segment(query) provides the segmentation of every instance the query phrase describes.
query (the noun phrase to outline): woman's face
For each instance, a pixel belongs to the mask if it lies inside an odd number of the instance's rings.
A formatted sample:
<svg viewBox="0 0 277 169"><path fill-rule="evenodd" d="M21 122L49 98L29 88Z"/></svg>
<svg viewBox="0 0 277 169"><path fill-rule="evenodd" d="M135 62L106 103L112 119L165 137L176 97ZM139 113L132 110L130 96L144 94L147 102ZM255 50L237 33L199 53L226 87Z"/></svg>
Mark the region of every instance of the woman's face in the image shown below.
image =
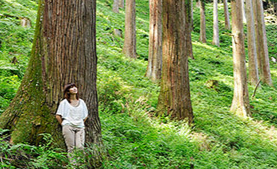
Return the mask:
<svg viewBox="0 0 277 169"><path fill-rule="evenodd" d="M72 86L69 90L69 93L72 94L77 94L78 92L78 90L76 86Z"/></svg>

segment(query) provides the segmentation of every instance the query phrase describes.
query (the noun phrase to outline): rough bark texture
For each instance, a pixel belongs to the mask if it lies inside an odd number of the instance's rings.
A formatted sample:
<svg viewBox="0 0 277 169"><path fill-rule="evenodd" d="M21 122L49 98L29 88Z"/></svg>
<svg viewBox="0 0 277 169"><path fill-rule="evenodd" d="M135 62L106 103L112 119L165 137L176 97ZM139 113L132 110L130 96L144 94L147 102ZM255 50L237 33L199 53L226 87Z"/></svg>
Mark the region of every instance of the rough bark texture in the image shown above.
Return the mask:
<svg viewBox="0 0 277 169"><path fill-rule="evenodd" d="M255 39L255 32L253 15L252 0L246 0L246 8L247 26L247 36L248 48L249 66L249 81L251 85L257 85L257 84L259 81L258 71L257 60L256 44Z"/></svg>
<svg viewBox="0 0 277 169"><path fill-rule="evenodd" d="M97 143L101 142L101 127L98 112L98 106L96 84L96 65L97 61L96 52L96 33L95 29L96 7L96 0L88 0L84 1L80 0L69 1L55 0L41 0L39 6L35 37L32 50L30 61L23 80L19 88L16 96L6 111L0 116L0 127L10 129L12 142L16 143L23 142L28 142L32 144L37 144L42 140L39 133L50 133L54 139L54 145L65 148L60 126L55 118L55 114L59 103L63 97L63 87L65 83L74 82L78 85L80 96L86 103L89 111L89 117L86 124L87 135L86 140L91 143Z"/></svg>
<svg viewBox="0 0 277 169"><path fill-rule="evenodd" d="M191 0L191 31L193 31L193 0Z"/></svg>
<svg viewBox="0 0 277 169"><path fill-rule="evenodd" d="M191 30L186 30L185 23L188 19L183 19L186 17L185 12L188 12L188 9L185 9L185 3L189 3L190 0L182 1L184 0L163 0L163 64L162 71L161 90L158 103L158 110L160 114L164 114L171 115L171 118L179 120L186 119L189 123L193 123L193 115L190 97L189 76L188 62L186 41L187 39L186 34L184 34L184 31L189 31Z"/></svg>
<svg viewBox="0 0 277 169"><path fill-rule="evenodd" d="M186 22L185 20L185 34L186 34L185 36L187 37L186 40L188 52L187 53L188 57L189 57L193 59L194 59L193 52L193 50L191 38L192 26L193 26L192 23L193 21L191 16L192 10L191 12L192 8L192 2L191 0L189 1L186 0L185 3L185 10L186 8L185 15L186 15L185 18ZM187 31L188 30L190 31Z"/></svg>
<svg viewBox="0 0 277 169"><path fill-rule="evenodd" d="M268 54L268 50L266 33L264 17L262 0L255 0L253 4L254 17L255 23L255 31L257 50L257 55L258 65L261 81L271 86L273 85L272 82L270 71L270 67Z"/></svg>
<svg viewBox="0 0 277 169"><path fill-rule="evenodd" d="M213 44L219 47L220 46L219 39L219 34L218 19L218 0L214 0L213 13L213 40L212 44Z"/></svg>
<svg viewBox="0 0 277 169"><path fill-rule="evenodd" d="M205 2L202 1L204 0L199 0L200 6L200 40L202 43L206 43L206 26L205 11Z"/></svg>
<svg viewBox="0 0 277 169"><path fill-rule="evenodd" d="M225 21L225 29L229 29L228 30L230 29L230 24L229 13L227 0L223 0L224 6Z"/></svg>
<svg viewBox="0 0 277 169"><path fill-rule="evenodd" d="M149 78L154 82L157 82L161 78L162 58L162 0L150 0L149 3L150 14L149 33L149 48L148 65L146 75Z"/></svg>
<svg viewBox="0 0 277 169"><path fill-rule="evenodd" d="M135 4L135 0L127 0L126 2L125 27L125 36L124 40L123 53L128 57L132 58L136 58L136 12L135 14L136 9Z"/></svg>
<svg viewBox="0 0 277 169"><path fill-rule="evenodd" d="M248 92L246 69L245 60L244 34L243 29L242 7L242 0L232 0L231 2L232 18L232 31L233 37L232 41L233 45L233 55L234 77L234 94L231 108L231 112L233 112L240 116L245 117L250 115L249 97Z"/></svg>
<svg viewBox="0 0 277 169"><path fill-rule="evenodd" d="M118 13L119 13L119 0L114 0L113 7L113 12Z"/></svg>

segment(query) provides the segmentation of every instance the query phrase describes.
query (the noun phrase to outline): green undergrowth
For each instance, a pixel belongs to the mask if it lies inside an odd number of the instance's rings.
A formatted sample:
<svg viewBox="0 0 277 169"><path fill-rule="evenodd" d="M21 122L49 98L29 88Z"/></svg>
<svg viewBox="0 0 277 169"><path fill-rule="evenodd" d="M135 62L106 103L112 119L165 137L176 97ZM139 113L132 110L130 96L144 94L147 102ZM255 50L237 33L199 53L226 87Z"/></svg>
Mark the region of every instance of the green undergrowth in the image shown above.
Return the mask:
<svg viewBox="0 0 277 169"><path fill-rule="evenodd" d="M159 85L153 83L144 76L146 71L148 52L149 9L147 0L136 0L137 10L137 53L138 59L128 59L121 53L124 41L124 21L125 12L122 8L118 14L112 12L112 0L97 0L97 48L98 62L97 83L99 102L99 112L101 120L103 140L108 152L107 156L103 159L103 168L223 168L276 168L277 164L277 114L276 110L277 64L271 59L276 57L276 25L267 25L267 33L272 77L274 88L263 84L257 90L253 98L255 86L249 86L249 93L252 117L243 119L229 112L233 95L233 71L231 31L224 29L223 5L219 4L220 47L212 45L212 4L207 4L206 8L207 34L207 44L199 43L199 10L194 3L194 30L192 34L193 51L195 59L189 59L190 82L192 103L194 115L194 126L188 126L182 121L172 121L167 117L157 117L155 113L159 94ZM2 71L0 83L5 92L0 92L0 96L7 98L3 110L13 97L22 76L17 75L19 69L13 66L14 70L8 70ZM34 164L48 166L43 160L55 162L54 158L50 158L51 153L55 158L59 153L62 160L65 155L54 149L48 148L36 154L30 155L31 161L21 157L26 164L33 167ZM0 148L6 146L5 153L13 152L9 144L2 140ZM13 161L8 158L19 158L19 154L7 156L5 164L11 166ZM114 35L114 29L122 30L122 37ZM8 53L8 48L1 46L1 52ZM23 53L28 54L31 47L24 49ZM57 164L65 166L66 161ZM11 37L17 37L16 33L12 33ZM5 55L4 61L9 62ZM33 34L30 27L29 34ZM15 41L11 40L14 44L18 45ZM248 63L248 55L245 62ZM18 33L23 30L17 29ZM11 51L16 49L11 47Z"/></svg>

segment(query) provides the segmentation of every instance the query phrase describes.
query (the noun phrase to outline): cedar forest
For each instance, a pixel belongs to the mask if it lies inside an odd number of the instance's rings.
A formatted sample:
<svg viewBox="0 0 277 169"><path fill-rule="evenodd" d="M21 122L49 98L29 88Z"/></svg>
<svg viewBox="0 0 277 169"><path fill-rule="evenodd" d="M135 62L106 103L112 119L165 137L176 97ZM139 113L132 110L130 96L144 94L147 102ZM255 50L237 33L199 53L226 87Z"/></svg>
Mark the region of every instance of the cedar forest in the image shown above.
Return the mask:
<svg viewBox="0 0 277 169"><path fill-rule="evenodd" d="M276 109L277 65L277 3L273 0L223 0L219 1L199 0L78 0L67 2L60 0L0 0L0 168L170 168L277 168L277 113ZM63 97L63 86L71 81L77 84L81 97L88 105L89 117L86 123L86 146L84 152L76 152L76 164L69 163L61 131L61 127L55 119L55 113L59 104Z"/></svg>

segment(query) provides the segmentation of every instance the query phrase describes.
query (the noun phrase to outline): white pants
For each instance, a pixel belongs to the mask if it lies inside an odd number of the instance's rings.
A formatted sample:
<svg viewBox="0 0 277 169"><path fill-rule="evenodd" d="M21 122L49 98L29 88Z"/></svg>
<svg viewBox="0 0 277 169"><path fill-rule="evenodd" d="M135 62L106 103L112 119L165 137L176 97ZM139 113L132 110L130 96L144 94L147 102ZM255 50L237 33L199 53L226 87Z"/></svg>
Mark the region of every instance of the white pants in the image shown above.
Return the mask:
<svg viewBox="0 0 277 169"><path fill-rule="evenodd" d="M65 141L67 147L68 153L72 153L74 149L75 148L83 150L84 149L85 137L85 133L84 128L81 128L73 127L69 125L65 125L63 126L62 127L62 131Z"/></svg>

